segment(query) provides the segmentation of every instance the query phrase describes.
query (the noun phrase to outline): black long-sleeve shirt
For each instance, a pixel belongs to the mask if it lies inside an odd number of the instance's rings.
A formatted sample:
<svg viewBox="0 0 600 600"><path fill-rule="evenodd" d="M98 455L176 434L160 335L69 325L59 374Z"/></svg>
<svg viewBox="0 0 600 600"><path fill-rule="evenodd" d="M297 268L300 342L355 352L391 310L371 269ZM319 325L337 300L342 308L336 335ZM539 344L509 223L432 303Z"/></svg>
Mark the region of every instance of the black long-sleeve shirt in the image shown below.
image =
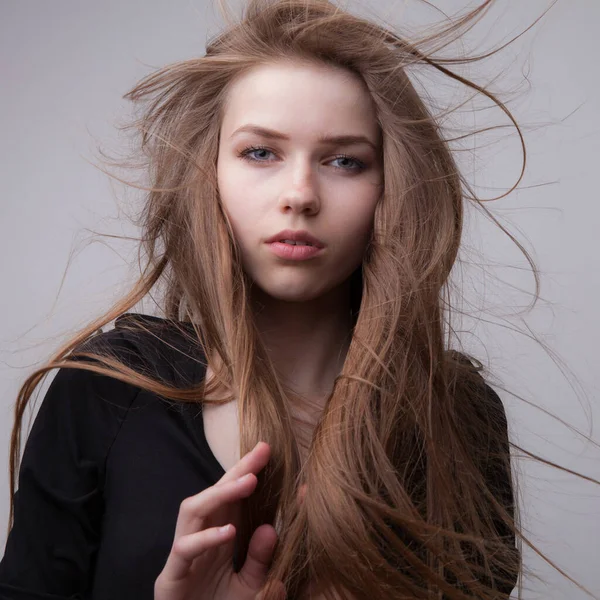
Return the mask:
<svg viewBox="0 0 600 600"><path fill-rule="evenodd" d="M0 563L0 600L132 600L152 600L155 580L164 567L172 544L181 501L216 483L225 472L211 450L204 434L201 405L173 402L113 378L78 369L59 369L46 392L25 446L14 503L14 523L7 540L4 557ZM114 329L93 337L93 342L109 346L133 366L147 368L171 382L200 382L204 377L206 365L186 355L184 338L164 319L129 312L116 320ZM165 326L159 336L185 352L168 351L168 345L156 343L152 337L135 334L123 326L133 320Z"/></svg>

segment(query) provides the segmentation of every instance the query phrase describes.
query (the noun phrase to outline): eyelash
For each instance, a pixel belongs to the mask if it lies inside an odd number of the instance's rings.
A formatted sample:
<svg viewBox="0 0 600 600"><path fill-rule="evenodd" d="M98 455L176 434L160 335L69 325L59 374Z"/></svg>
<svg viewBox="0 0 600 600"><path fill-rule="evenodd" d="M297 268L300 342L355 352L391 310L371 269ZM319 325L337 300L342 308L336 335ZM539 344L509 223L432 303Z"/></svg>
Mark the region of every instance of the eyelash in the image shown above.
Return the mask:
<svg viewBox="0 0 600 600"><path fill-rule="evenodd" d="M251 152L262 150L274 153L273 151L266 147L262 146L248 146L241 151L238 155L241 158L250 162L260 163L266 161L254 159L249 157ZM338 169L353 172L359 172L365 169L366 165L361 161L349 155L343 154L339 154L332 159L334 160L345 159L350 160L356 163L357 167L349 169L339 167L335 167Z"/></svg>

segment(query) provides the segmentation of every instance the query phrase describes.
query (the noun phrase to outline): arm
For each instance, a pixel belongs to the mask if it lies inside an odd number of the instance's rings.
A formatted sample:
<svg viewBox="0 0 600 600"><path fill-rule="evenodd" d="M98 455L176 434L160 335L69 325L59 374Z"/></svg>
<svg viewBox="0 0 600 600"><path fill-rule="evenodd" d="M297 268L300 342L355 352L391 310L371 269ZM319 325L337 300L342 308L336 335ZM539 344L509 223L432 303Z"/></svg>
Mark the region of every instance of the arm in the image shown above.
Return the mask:
<svg viewBox="0 0 600 600"><path fill-rule="evenodd" d="M485 395L492 425L500 435L496 444L492 446L485 473L489 488L493 493L498 502L508 511L513 519L515 515L515 501L510 460L510 446L508 432L508 425L505 411L502 401L498 395L489 385L485 384ZM508 573L494 573L509 580L507 583L497 583L498 590L508 598L515 587L518 579L520 567L520 558L519 551L516 545L516 535L499 517L495 522L496 529L505 542L507 547L514 555L516 564L515 569Z"/></svg>
<svg viewBox="0 0 600 600"><path fill-rule="evenodd" d="M14 496L14 522L7 540L4 557L0 563L0 600L81 598L90 585L95 554L99 544L103 507L103 489L104 463L110 447L126 414L128 405L137 393L137 389L107 377L76 369L59 369L43 400L26 443L19 473L18 488Z"/></svg>

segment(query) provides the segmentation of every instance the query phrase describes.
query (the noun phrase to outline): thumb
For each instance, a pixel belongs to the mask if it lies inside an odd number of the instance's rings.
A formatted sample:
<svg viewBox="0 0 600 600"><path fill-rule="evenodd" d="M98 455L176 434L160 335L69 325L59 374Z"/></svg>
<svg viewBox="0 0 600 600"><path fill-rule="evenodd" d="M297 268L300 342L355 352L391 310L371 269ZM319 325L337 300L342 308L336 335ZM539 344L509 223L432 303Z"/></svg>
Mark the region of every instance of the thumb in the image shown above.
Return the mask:
<svg viewBox="0 0 600 600"><path fill-rule="evenodd" d="M277 533L273 526L269 524L263 524L256 529L250 540L245 562L238 574L242 584L253 591L259 592L264 586L278 539Z"/></svg>

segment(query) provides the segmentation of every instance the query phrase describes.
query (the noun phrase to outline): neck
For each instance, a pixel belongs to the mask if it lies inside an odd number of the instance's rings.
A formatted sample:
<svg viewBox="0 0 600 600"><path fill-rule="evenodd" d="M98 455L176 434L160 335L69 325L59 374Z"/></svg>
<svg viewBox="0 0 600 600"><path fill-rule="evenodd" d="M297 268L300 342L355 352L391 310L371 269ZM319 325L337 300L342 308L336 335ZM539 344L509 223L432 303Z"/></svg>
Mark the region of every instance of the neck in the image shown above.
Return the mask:
<svg viewBox="0 0 600 600"><path fill-rule="evenodd" d="M349 283L346 282L320 298L303 302L292 302L276 299L255 288L252 294L252 302L256 322L261 338L274 365L284 384L300 397L325 400L333 388L334 379L341 372L350 343L351 327Z"/></svg>

